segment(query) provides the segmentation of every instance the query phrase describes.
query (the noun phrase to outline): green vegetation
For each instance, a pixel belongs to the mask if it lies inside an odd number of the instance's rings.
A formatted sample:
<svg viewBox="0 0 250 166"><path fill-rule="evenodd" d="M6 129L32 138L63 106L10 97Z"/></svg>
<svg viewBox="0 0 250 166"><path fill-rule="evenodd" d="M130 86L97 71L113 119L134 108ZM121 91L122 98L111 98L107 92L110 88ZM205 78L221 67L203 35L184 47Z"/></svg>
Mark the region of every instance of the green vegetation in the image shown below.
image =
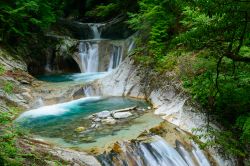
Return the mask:
<svg viewBox="0 0 250 166"><path fill-rule="evenodd" d="M5 69L4 66L0 65L0 76L4 74L5 73Z"/></svg>
<svg viewBox="0 0 250 166"><path fill-rule="evenodd" d="M0 150L1 148L0 155L0 165L18 165L21 163L22 159L20 156L21 156L21 150L16 147L16 143L17 137L21 135L21 132L18 131L17 127L12 124L13 117L18 113L18 110L15 108L10 108L8 111L8 112L1 111L0 114Z"/></svg>
<svg viewBox="0 0 250 166"><path fill-rule="evenodd" d="M14 88L14 85L10 82L6 82L3 89L4 89L5 92L9 94L13 92Z"/></svg>
<svg viewBox="0 0 250 166"><path fill-rule="evenodd" d="M152 71L160 73L166 71L173 70L178 73L185 89L188 93L192 95L194 100L199 102L206 110L209 122L212 118L224 126L225 131L221 132L218 131L214 132L211 128L207 127L207 129L211 129L210 135L214 143L221 144L225 151L240 158L249 156L247 148L250 144L250 122L249 124L250 92L250 27L249 23L250 17L250 3L241 1L221 1L211 0L205 1L201 0L195 1L163 0L165 1L139 0L140 9L139 13L130 13L131 18L129 21L132 27L140 32L139 48L137 50L135 57L140 62L149 67Z"/></svg>
<svg viewBox="0 0 250 166"><path fill-rule="evenodd" d="M205 129L209 132L204 136L213 138L206 146L222 145L225 152L237 156L240 160L245 157L249 157L250 135L250 34L250 2L237 0L140 0L136 1L130 0L108 0L104 2L99 0L88 0L84 1L78 0L56 0L52 1L46 0L25 0L9 1L5 0L0 2L0 45L10 45L15 50L19 50L14 45L22 46L23 53L29 58L38 59L44 55L41 50L51 44L45 40L44 35L55 22L61 17L83 21L105 21L120 15L125 16L129 15L128 24L135 30L139 32L138 47L134 55L137 62L145 65L151 72L160 74L167 71L174 71L182 83L185 91L192 96L193 100L199 103L206 110L208 122L212 120L219 122L223 127L224 131L217 131L209 127L209 122ZM0 152L0 166L2 161L13 161L14 156L18 156L19 152L14 146L16 133L12 131L12 127L4 129L0 126L1 135L0 140L0 148L5 150ZM0 124L10 124L12 112L8 113L0 112ZM12 83L4 83L3 90L7 93L12 93L14 88ZM4 67L0 65L0 76L5 73ZM27 53L26 49L32 50Z"/></svg>
<svg viewBox="0 0 250 166"><path fill-rule="evenodd" d="M12 1L0 1L0 35L1 39L5 42L12 42L15 40L20 40L20 37L24 37L29 36L47 29L50 25L50 24L55 22L61 11L61 1L57 0L52 2L47 0L43 1L39 0L33 0L29 1L25 0L20 0L16 1L10 0Z"/></svg>

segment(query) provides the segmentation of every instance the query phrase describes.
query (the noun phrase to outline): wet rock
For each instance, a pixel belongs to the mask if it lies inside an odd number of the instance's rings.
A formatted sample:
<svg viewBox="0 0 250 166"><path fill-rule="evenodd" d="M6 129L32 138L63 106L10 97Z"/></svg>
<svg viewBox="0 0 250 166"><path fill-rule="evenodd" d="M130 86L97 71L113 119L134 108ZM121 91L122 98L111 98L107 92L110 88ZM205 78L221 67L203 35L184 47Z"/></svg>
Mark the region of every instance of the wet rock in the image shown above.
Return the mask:
<svg viewBox="0 0 250 166"><path fill-rule="evenodd" d="M112 114L108 111L103 111L98 113L95 115L99 118L106 118L110 116Z"/></svg>
<svg viewBox="0 0 250 166"><path fill-rule="evenodd" d="M147 110L144 108L139 108L136 110L144 112L145 111Z"/></svg>
<svg viewBox="0 0 250 166"><path fill-rule="evenodd" d="M26 80L22 80L24 79L20 80L20 83L25 84L31 84L31 82Z"/></svg>
<svg viewBox="0 0 250 166"><path fill-rule="evenodd" d="M104 119L101 121L103 124L107 124L111 125L116 123L117 121L111 117L106 118L108 119Z"/></svg>
<svg viewBox="0 0 250 166"><path fill-rule="evenodd" d="M117 112L113 114L113 117L116 119L120 119L127 118L133 115L131 112Z"/></svg>
<svg viewBox="0 0 250 166"><path fill-rule="evenodd" d="M132 107L130 107L122 109L114 110L113 109L112 114L119 112L126 112L131 111L136 109L136 106Z"/></svg>
<svg viewBox="0 0 250 166"><path fill-rule="evenodd" d="M99 118L94 118L93 121L96 122L100 122L102 120Z"/></svg>
<svg viewBox="0 0 250 166"><path fill-rule="evenodd" d="M34 99L33 98L30 93L26 92L22 93L22 95L23 95L25 99L30 100Z"/></svg>
<svg viewBox="0 0 250 166"><path fill-rule="evenodd" d="M85 130L85 127L79 127L74 130L77 132L81 132Z"/></svg>
<svg viewBox="0 0 250 166"><path fill-rule="evenodd" d="M95 123L91 125L91 128L96 128L100 127L100 124L99 123Z"/></svg>

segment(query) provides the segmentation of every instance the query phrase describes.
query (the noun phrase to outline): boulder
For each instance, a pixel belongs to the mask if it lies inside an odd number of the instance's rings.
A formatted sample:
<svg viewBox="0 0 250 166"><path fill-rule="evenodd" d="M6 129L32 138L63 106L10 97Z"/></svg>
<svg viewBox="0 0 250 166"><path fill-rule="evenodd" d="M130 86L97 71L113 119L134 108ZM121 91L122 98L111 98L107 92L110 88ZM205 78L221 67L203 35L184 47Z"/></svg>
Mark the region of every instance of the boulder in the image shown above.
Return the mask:
<svg viewBox="0 0 250 166"><path fill-rule="evenodd" d="M104 119L101 121L103 124L107 124L111 125L116 123L116 120L114 118L110 117L106 118L108 119Z"/></svg>
<svg viewBox="0 0 250 166"><path fill-rule="evenodd" d="M111 113L108 111L103 111L98 113L95 115L99 118L103 118L101 119L106 118L111 116Z"/></svg>
<svg viewBox="0 0 250 166"><path fill-rule="evenodd" d="M96 122L100 122L102 120L99 118L94 118L93 121Z"/></svg>
<svg viewBox="0 0 250 166"><path fill-rule="evenodd" d="M113 114L113 117L117 119L120 119L127 118L133 115L131 112L117 112Z"/></svg>

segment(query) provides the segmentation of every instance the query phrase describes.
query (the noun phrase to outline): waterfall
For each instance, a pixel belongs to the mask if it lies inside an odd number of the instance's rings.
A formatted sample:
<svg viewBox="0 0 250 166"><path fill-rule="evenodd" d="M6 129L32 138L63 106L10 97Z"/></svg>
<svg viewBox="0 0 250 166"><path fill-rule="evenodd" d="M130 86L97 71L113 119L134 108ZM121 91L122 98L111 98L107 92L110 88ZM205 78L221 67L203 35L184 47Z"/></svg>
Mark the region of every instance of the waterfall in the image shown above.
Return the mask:
<svg viewBox="0 0 250 166"><path fill-rule="evenodd" d="M178 152L179 154L180 152L180 154L187 163L189 166L195 166L194 161L193 161L191 156L189 152L187 151L182 143L177 140L176 141L176 148Z"/></svg>
<svg viewBox="0 0 250 166"><path fill-rule="evenodd" d="M40 97L36 99L32 106L34 108L38 108L44 106L44 102L42 98Z"/></svg>
<svg viewBox="0 0 250 166"><path fill-rule="evenodd" d="M81 67L81 72L89 73L92 72L98 72L99 57L98 54L98 44L96 43L92 43L88 41L81 41L79 45L79 54L81 62L80 69Z"/></svg>
<svg viewBox="0 0 250 166"><path fill-rule="evenodd" d="M86 97L94 96L94 91L92 87L88 86L87 86L83 88L84 94Z"/></svg>
<svg viewBox="0 0 250 166"><path fill-rule="evenodd" d="M120 46L114 46L113 44L112 49L112 51L109 64L108 71L110 71L115 68L122 62L123 56L123 48Z"/></svg>
<svg viewBox="0 0 250 166"><path fill-rule="evenodd" d="M101 37L101 27L105 25L104 24L100 24L88 23L88 25L91 29L93 34L94 39L100 39Z"/></svg>
<svg viewBox="0 0 250 166"><path fill-rule="evenodd" d="M133 40L131 40L128 47L128 53L132 53L130 52L133 51L135 47L135 41Z"/></svg>
<svg viewBox="0 0 250 166"><path fill-rule="evenodd" d="M119 65L122 61L135 47L135 40L133 36L126 39L119 40L101 39L101 31L105 25L106 24L104 24L85 23L92 32L93 33L89 36L93 35L93 39L81 40L79 42L75 42L78 44L78 52L73 53L73 57L76 62L77 62L82 73L104 72L111 71L117 67L119 66Z"/></svg>
<svg viewBox="0 0 250 166"><path fill-rule="evenodd" d="M198 145L193 142L192 143L192 148L193 148L192 152L195 157L195 158L199 164L199 166L210 166L209 162L205 155L204 154L200 149Z"/></svg>
<svg viewBox="0 0 250 166"><path fill-rule="evenodd" d="M129 165L138 166L196 166L198 162L200 166L209 166L209 162L201 150L198 150L197 146L192 145L193 149L193 153L185 148L185 146L178 141L176 141L176 149L169 145L164 139L159 136L153 136L148 139L152 141L138 141L128 142L116 143L112 151L110 152L106 152L96 157L102 164L106 166L125 166ZM192 154L195 153L195 155Z"/></svg>

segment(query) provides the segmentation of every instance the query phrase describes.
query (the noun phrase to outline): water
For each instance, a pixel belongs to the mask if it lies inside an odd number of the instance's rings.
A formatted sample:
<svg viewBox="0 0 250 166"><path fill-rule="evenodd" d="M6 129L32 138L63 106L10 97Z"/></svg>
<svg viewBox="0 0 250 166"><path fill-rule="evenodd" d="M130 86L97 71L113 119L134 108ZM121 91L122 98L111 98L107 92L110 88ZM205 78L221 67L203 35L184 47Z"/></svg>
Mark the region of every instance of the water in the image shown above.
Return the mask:
<svg viewBox="0 0 250 166"><path fill-rule="evenodd" d="M113 46L112 49L111 57L110 59L108 71L110 71L114 69L122 62L123 58L123 48L118 46Z"/></svg>
<svg viewBox="0 0 250 166"><path fill-rule="evenodd" d="M156 135L154 136L149 136L141 141L136 140L132 142L120 142L115 145L112 151L103 153L97 157L100 162L105 166L146 166L201 166L205 166L210 165L209 162L203 152L199 148L199 158L196 158L189 149L177 141L176 144L177 149L173 147L166 142L162 137ZM196 150L196 146L192 151ZM203 159L203 162L198 161ZM180 150L181 148L181 154L179 150Z"/></svg>
<svg viewBox="0 0 250 166"><path fill-rule="evenodd" d="M111 70L116 68L122 61L124 57L123 58L124 50L124 46L120 45L115 45L110 42L111 41L94 40L88 41L90 40L86 41L80 41L78 48L79 49L78 58L78 62L81 72L86 73L94 72L98 72L111 71Z"/></svg>
<svg viewBox="0 0 250 166"><path fill-rule="evenodd" d="M99 59L98 44L96 43L89 42L85 42L81 41L79 45L79 54L81 62L80 68L82 73L98 72Z"/></svg>
<svg viewBox="0 0 250 166"><path fill-rule="evenodd" d="M129 121L122 123L98 129L90 129L91 121L87 117L95 113L106 110L115 110L134 106L138 106L142 108L146 108L149 105L142 100L119 97L89 97L69 102L55 105L47 106L25 112L19 116L16 120L19 124L30 131L35 137L40 138L48 142L51 142L66 147L72 147L72 146L84 148L88 148L104 146L107 144L116 140L136 138L143 131L157 125L161 122L160 118L155 116L152 114L144 114L139 118L137 115ZM75 129L83 125L87 129L85 133L81 133L75 132Z"/></svg>
<svg viewBox="0 0 250 166"><path fill-rule="evenodd" d="M100 39L101 37L101 30L102 26L105 26L105 24L100 24L92 23L88 23L88 25L91 29L93 34L94 39Z"/></svg>
<svg viewBox="0 0 250 166"><path fill-rule="evenodd" d="M109 72L94 72L92 73L82 73L64 74L57 74L43 75L37 76L37 79L44 81L51 82L62 82L77 81L86 82L93 81L93 80L105 77L108 73Z"/></svg>

